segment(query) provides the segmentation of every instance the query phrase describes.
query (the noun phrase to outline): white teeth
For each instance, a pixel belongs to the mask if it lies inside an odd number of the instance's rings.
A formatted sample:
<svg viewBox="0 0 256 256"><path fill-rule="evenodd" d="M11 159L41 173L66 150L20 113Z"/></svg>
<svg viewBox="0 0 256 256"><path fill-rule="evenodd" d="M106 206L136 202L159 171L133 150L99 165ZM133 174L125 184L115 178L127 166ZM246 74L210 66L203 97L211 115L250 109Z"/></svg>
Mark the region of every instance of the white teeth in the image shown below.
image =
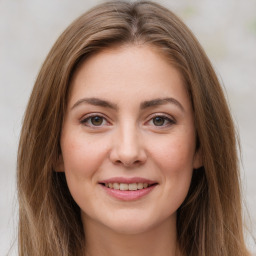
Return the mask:
<svg viewBox="0 0 256 256"><path fill-rule="evenodd" d="M138 183L137 185L137 189L143 189L143 183Z"/></svg>
<svg viewBox="0 0 256 256"><path fill-rule="evenodd" d="M129 189L129 185L128 184L120 183L120 190L128 190Z"/></svg>
<svg viewBox="0 0 256 256"><path fill-rule="evenodd" d="M118 191L120 187L119 183L114 183L113 186L114 189L118 189ZM109 186L108 185L108 187L109 187Z"/></svg>
<svg viewBox="0 0 256 256"><path fill-rule="evenodd" d="M133 184L129 184L129 190L137 190L137 184L135 183L131 183Z"/></svg>
<svg viewBox="0 0 256 256"><path fill-rule="evenodd" d="M129 183L131 184L123 183L105 183L105 185L106 187L118 190L126 191L130 190L128 191L133 191L143 189L149 187L149 184L145 183Z"/></svg>

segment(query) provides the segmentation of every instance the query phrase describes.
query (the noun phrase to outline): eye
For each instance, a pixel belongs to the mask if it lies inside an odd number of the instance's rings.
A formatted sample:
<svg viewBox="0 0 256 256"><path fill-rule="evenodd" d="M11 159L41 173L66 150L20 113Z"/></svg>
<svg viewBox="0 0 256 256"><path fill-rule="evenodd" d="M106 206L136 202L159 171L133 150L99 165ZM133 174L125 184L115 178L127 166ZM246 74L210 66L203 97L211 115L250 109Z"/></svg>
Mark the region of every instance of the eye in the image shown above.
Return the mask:
<svg viewBox="0 0 256 256"><path fill-rule="evenodd" d="M92 115L87 117L86 117L83 119L81 121L82 124L89 127L100 127L107 124L107 120L102 116L98 115Z"/></svg>
<svg viewBox="0 0 256 256"><path fill-rule="evenodd" d="M157 127L165 127L169 126L176 123L175 122L173 119L172 119L164 115L157 115L155 116L151 119L149 120L149 124Z"/></svg>
<svg viewBox="0 0 256 256"><path fill-rule="evenodd" d="M155 116L152 120L154 125L157 126L161 126L165 124L166 119L164 117L158 116L156 118Z"/></svg>
<svg viewBox="0 0 256 256"><path fill-rule="evenodd" d="M102 125L103 121L104 121L102 117L98 116L94 116L96 117L91 117L90 119L91 123L95 126L99 126Z"/></svg>

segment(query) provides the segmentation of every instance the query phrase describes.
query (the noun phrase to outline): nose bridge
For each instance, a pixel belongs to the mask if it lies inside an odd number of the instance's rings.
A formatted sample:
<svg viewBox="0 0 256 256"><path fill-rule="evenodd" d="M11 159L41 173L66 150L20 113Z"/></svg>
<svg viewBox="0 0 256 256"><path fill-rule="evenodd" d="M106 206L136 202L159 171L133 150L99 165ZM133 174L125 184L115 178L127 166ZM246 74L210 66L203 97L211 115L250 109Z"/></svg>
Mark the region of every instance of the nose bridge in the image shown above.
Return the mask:
<svg viewBox="0 0 256 256"><path fill-rule="evenodd" d="M136 128L135 125L133 125L128 123L128 124L122 126L120 130L120 141L121 143L119 145L120 151L127 154L128 155L134 155L138 152L139 146L139 139L137 126Z"/></svg>
<svg viewBox="0 0 256 256"><path fill-rule="evenodd" d="M112 159L116 163L121 163L126 166L130 166L130 165L142 163L145 161L146 157L145 151L143 145L140 133L140 131L137 125L132 122L128 120L127 121L120 124L116 131L112 153L113 158Z"/></svg>

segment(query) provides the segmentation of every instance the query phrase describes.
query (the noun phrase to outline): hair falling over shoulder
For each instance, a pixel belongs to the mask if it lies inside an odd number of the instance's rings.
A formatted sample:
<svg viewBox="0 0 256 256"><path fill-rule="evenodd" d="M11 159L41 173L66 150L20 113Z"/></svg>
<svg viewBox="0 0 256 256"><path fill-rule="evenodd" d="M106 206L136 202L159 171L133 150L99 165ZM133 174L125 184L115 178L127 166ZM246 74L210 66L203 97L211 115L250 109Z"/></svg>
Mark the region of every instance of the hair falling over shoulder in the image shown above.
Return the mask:
<svg viewBox="0 0 256 256"><path fill-rule="evenodd" d="M63 119L66 109L70 80L74 71L81 61L103 49L117 45L128 44L147 44L157 46L182 73L193 105L198 144L198 150L202 150L203 162L203 167L194 171L189 192L185 200L178 211L177 220L178 241L183 256L244 256L249 255L244 242L240 190L239 170L236 135L231 116L222 90L215 73L207 57L198 42L188 28L170 11L154 2L146 1L139 1L131 3L122 1L111 1L97 6L81 16L68 27L59 38L48 55L40 71L36 81L25 113L18 152L17 175L19 206L19 256L60 256L83 255L85 240L80 214L80 210L69 192L64 174L53 171L60 152L60 137Z"/></svg>

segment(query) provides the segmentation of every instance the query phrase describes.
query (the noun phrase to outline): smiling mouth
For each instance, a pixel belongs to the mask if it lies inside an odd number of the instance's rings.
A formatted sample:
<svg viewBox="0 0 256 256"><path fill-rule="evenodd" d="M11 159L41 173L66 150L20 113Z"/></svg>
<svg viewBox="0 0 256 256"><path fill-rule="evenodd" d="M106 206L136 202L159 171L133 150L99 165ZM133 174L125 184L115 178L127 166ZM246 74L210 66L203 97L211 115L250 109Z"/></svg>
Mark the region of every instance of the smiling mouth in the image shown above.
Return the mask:
<svg viewBox="0 0 256 256"><path fill-rule="evenodd" d="M130 178L122 177L113 177L113 178L102 180L99 183L106 193L112 197L116 198L117 200L126 201L135 201L145 197L154 190L156 186L160 184L155 181L151 180L140 177L134 177Z"/></svg>
<svg viewBox="0 0 256 256"><path fill-rule="evenodd" d="M152 184L144 183L99 183L102 185L108 188L116 190L127 191L131 191L142 190L152 186L157 185L157 183Z"/></svg>

